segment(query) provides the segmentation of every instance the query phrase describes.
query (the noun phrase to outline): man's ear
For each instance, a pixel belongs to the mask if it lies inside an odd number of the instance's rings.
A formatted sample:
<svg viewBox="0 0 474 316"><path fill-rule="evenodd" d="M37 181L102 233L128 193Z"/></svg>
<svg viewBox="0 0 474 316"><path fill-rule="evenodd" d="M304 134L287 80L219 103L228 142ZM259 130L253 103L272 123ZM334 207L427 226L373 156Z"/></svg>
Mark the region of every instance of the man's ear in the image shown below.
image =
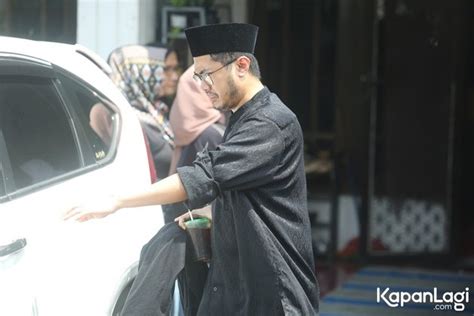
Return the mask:
<svg viewBox="0 0 474 316"><path fill-rule="evenodd" d="M242 56L237 59L236 64L237 73L239 77L243 77L249 70L251 61L250 60L249 58L245 56Z"/></svg>

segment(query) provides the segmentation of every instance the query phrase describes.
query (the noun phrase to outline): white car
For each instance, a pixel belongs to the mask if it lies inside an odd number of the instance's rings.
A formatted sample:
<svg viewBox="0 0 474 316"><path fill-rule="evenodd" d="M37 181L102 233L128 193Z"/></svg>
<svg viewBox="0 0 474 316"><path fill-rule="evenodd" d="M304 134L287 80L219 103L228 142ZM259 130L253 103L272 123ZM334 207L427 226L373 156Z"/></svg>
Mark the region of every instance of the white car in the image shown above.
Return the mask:
<svg viewBox="0 0 474 316"><path fill-rule="evenodd" d="M103 196L131 192L148 187L153 180L154 170L139 122L124 97L104 72L108 65L80 46L0 37L0 315L81 316L118 315L125 296L136 273L141 248L163 225L161 206L122 210L103 219L81 223L63 220L64 213L71 207Z"/></svg>

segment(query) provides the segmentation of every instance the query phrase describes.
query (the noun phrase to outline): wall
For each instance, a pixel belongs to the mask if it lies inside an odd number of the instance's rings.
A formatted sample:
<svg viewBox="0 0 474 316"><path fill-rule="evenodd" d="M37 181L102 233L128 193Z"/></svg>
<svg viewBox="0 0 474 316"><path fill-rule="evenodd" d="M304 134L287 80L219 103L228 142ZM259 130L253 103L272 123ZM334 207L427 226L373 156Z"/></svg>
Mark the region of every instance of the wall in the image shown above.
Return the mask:
<svg viewBox="0 0 474 316"><path fill-rule="evenodd" d="M247 15L248 9L247 0L215 0L214 2L215 6L219 14L219 8L224 6L228 6L231 10L230 15L230 21L227 20L227 16L220 16L221 22L225 22L248 23L248 13Z"/></svg>
<svg viewBox="0 0 474 316"><path fill-rule="evenodd" d="M234 22L245 23L248 21L247 12L247 1L237 0L230 0L232 8L232 21Z"/></svg>
<svg viewBox="0 0 474 316"><path fill-rule="evenodd" d="M155 22L156 8L154 0L79 0L77 12L77 42L98 53L101 57L106 58L112 50L120 46L128 44L144 44L154 40Z"/></svg>

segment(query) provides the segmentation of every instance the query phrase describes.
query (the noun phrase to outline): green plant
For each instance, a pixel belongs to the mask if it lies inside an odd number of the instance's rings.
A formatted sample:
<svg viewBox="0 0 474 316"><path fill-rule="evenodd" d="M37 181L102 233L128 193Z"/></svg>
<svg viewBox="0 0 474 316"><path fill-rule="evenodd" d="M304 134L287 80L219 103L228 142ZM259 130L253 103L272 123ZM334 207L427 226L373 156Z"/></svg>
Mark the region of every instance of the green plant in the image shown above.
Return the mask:
<svg viewBox="0 0 474 316"><path fill-rule="evenodd" d="M191 6L202 6L209 7L213 5L214 1L215 0L169 0L171 5L176 6L174 7Z"/></svg>
<svg viewBox="0 0 474 316"><path fill-rule="evenodd" d="M188 0L170 0L170 4L176 7L179 7L188 5Z"/></svg>
<svg viewBox="0 0 474 316"><path fill-rule="evenodd" d="M178 38L178 37L182 31L182 29L177 27L172 27L169 33L169 37L172 39Z"/></svg>

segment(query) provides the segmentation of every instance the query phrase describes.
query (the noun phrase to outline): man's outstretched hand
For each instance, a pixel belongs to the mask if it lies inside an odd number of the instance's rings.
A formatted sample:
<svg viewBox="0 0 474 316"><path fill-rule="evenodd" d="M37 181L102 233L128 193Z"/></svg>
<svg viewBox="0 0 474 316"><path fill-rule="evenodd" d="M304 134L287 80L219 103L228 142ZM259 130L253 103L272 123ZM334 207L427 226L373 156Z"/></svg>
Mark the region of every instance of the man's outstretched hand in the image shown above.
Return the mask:
<svg viewBox="0 0 474 316"><path fill-rule="evenodd" d="M71 219L79 222L83 222L88 221L92 219L97 219L105 217L115 212L119 209L117 199L113 197L109 197L91 201L82 205L73 207L66 212L63 218L65 220L69 220Z"/></svg>

